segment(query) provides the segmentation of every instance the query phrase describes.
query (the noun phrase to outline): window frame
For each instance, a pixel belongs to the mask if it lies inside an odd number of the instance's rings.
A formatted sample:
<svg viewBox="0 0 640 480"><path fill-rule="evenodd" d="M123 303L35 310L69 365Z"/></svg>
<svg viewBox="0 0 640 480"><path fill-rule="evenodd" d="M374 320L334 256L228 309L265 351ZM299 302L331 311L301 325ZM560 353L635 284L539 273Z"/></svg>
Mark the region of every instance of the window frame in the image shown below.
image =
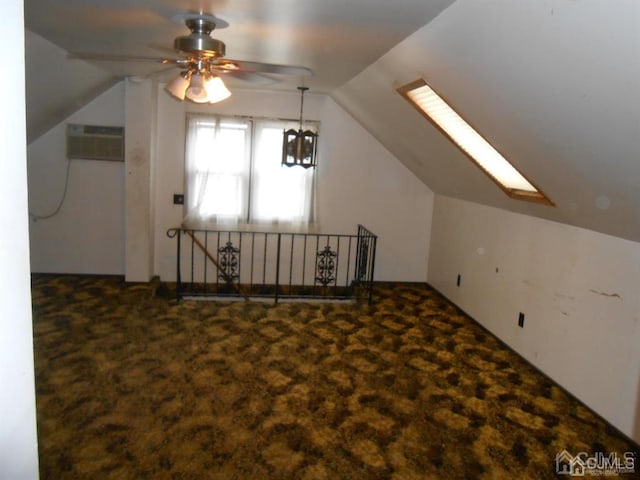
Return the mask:
<svg viewBox="0 0 640 480"><path fill-rule="evenodd" d="M459 112L446 98L442 96L430 85L423 79L421 78L408 84L401 86L396 89L399 94L404 98L424 117L483 172L503 191L511 198L521 200L537 203L549 206L555 206L555 203L534 183L497 150L485 136L481 134L479 130L464 118ZM510 167L535 189L535 191L526 190L510 187L499 180L490 170L486 168L471 154L462 146L443 128L416 102L411 98L410 93L425 86L430 90L444 103L469 127L501 157L510 165Z"/></svg>
<svg viewBox="0 0 640 480"><path fill-rule="evenodd" d="M268 117L237 115L213 113L187 112L185 120L185 140L184 175L185 195L184 210L185 220L189 223L195 222L200 226L231 226L240 229L259 227L267 230L271 227L284 227L295 231L308 230L316 223L315 195L317 176L314 168L310 169L303 169L297 166L291 167L281 165L282 146L273 154L277 162L277 168L287 169L294 168L300 168L312 176L306 192L310 197L310 203L308 215L301 221L281 219L263 220L256 218L253 206L256 200L255 195L256 183L260 178L257 162L259 137L258 128L269 128L269 123L282 124L282 131L292 127L299 128L299 120ZM190 122L193 117L198 117L212 120L216 122L231 121L240 121L249 123L248 136L248 159L246 168L241 174L246 180L246 191L242 193L244 203L241 214L235 219L216 219L213 214L210 218L194 218L190 215L195 206L191 204L192 193L190 186L190 175L196 174L189 169L190 160L189 153ZM308 121L303 122L303 128L319 133L320 121Z"/></svg>

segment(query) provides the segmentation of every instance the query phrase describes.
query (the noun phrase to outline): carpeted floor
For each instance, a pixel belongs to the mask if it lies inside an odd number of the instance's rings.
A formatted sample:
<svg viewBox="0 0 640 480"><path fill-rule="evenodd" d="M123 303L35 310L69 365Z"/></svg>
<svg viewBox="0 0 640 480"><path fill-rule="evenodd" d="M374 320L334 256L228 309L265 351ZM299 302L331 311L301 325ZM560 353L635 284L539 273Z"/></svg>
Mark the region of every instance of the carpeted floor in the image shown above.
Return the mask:
<svg viewBox="0 0 640 480"><path fill-rule="evenodd" d="M128 285L118 277L34 275L33 280L35 355L41 479L405 479L554 479L557 452L625 452L637 449L582 405L575 401L426 285L376 285L373 306L351 304L179 302L158 294L148 285Z"/></svg>

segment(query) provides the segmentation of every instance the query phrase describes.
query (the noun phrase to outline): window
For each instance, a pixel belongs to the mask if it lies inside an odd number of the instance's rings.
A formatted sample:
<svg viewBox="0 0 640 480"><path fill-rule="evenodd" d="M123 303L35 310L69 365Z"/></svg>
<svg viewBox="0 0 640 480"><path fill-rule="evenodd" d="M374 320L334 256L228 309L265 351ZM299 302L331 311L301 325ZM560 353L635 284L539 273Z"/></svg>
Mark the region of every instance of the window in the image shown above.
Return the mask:
<svg viewBox="0 0 640 480"><path fill-rule="evenodd" d="M314 169L281 166L283 130L293 127L298 128L294 121L271 120L197 115L187 116L186 167L187 201L187 223L263 224L305 225L312 222Z"/></svg>
<svg viewBox="0 0 640 480"><path fill-rule="evenodd" d="M443 133L512 198L537 202L554 206L553 202L527 179L505 158L471 126L428 85L425 81L421 79L397 90L403 96Z"/></svg>

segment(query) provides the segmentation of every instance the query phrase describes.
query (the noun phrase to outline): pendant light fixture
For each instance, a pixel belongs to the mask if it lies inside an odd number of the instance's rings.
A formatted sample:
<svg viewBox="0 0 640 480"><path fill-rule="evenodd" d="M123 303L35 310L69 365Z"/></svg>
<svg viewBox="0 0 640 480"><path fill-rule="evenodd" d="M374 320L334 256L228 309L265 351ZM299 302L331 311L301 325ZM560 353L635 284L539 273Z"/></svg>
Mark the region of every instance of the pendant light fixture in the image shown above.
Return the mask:
<svg viewBox="0 0 640 480"><path fill-rule="evenodd" d="M316 167L317 134L309 130L303 131L303 110L304 94L309 88L300 86L298 89L301 93L300 119L299 130L291 129L284 131L283 146L282 165L291 166L299 165L305 168Z"/></svg>

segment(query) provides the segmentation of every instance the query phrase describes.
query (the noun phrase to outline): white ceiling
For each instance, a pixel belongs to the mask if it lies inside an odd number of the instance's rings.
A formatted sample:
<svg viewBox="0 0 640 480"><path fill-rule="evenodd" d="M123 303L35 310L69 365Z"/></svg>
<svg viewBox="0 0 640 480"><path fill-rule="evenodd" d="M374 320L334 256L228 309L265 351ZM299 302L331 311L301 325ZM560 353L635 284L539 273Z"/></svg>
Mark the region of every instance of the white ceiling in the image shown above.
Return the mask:
<svg viewBox="0 0 640 480"><path fill-rule="evenodd" d="M68 60L68 52L176 58L172 43L176 37L190 33L179 15L196 12L214 15L227 23L228 27L214 30L211 36L226 43L226 58L307 67L315 73L312 77L272 77L276 82L263 88L292 89L303 83L315 92L330 93L372 63L400 41L432 19L454 0L405 0L394 2L383 0L213 0L206 1L176 0L25 0L27 84L27 133L29 143L67 116L71 112L124 76L152 76L164 82L177 73L177 68L150 63ZM253 88L252 84L226 77L225 82L232 87Z"/></svg>
<svg viewBox="0 0 640 480"><path fill-rule="evenodd" d="M183 22L175 18L188 12L203 12L214 15L228 23L229 27L215 30L211 36L226 43L226 57L232 59L304 66L312 69L316 75L303 81L317 92L330 92L354 76L407 36L427 23L454 0L404 0L393 2L386 0L231 0L224 1L154 0L25 0L25 20L27 28L67 51L162 57L172 50L174 37L190 33ZM117 74L139 74L159 69L157 65L110 62L101 62L100 67ZM301 79L288 79L295 87Z"/></svg>
<svg viewBox="0 0 640 480"><path fill-rule="evenodd" d="M381 141L395 156L437 193L640 241L640 3L636 0L580 0L540 0L521 2L490 0L459 0L335 92L332 96ZM510 199L396 92L394 88L423 77L523 173L557 204L554 208Z"/></svg>
<svg viewBox="0 0 640 480"><path fill-rule="evenodd" d="M172 19L181 12L202 11L213 13L231 25L212 34L227 44L227 58L306 66L316 74L303 82L314 91L329 93L431 189L438 193L640 241L640 3L636 0L536 0L521 2L502 0L240 0L199 1L104 0L25 0L27 34L27 112L31 139L67 115L72 102L76 106L110 84L113 75L144 75L150 72L148 64L102 62L93 65L65 58L68 51L156 56L172 46L173 38L189 32ZM396 93L395 88L422 76L557 204L551 208L510 199ZM304 80L299 78L285 78L273 88L294 88ZM59 85L74 85L75 92L58 96Z"/></svg>

